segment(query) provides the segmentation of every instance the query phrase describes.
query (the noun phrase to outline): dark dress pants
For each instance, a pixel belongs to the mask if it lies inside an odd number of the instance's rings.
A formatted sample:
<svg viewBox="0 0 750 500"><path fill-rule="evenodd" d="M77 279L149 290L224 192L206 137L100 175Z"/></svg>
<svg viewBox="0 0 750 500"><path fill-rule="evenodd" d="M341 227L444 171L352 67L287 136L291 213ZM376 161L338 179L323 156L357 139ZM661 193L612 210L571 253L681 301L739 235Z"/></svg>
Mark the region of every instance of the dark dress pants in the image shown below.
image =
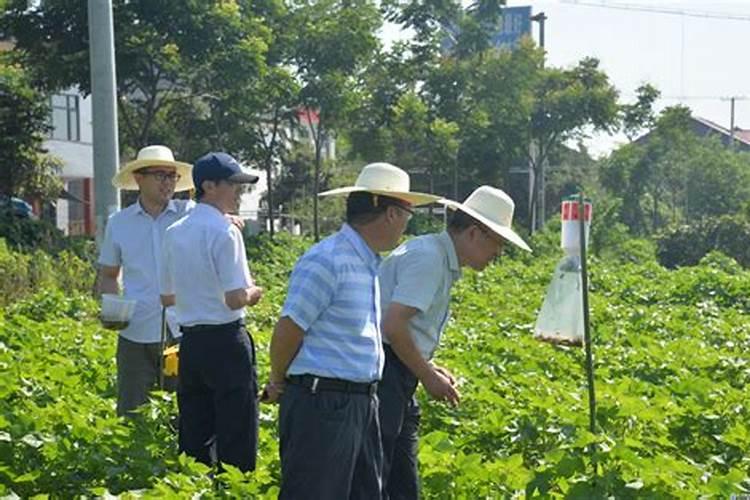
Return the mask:
<svg viewBox="0 0 750 500"><path fill-rule="evenodd" d="M288 383L280 400L279 426L282 478L279 498L285 500L315 500L380 499L382 487L382 452L380 431L378 419L378 399L376 394L365 394L329 391L312 392L309 388Z"/></svg>
<svg viewBox="0 0 750 500"><path fill-rule="evenodd" d="M418 462L418 434L420 419L420 408L414 396L418 381L408 368L404 365L388 345L384 345L386 356L383 377L378 387L378 394L380 402L380 417L383 448L383 463L384 499L417 499L419 495Z"/></svg>
<svg viewBox="0 0 750 500"><path fill-rule="evenodd" d="M257 379L253 343L244 326L237 322L197 331L184 330L180 351L180 374L178 390L178 401L180 416L179 449L199 461L211 465L210 443L215 439L218 462L235 466L244 471L254 470L256 462L258 426Z"/></svg>

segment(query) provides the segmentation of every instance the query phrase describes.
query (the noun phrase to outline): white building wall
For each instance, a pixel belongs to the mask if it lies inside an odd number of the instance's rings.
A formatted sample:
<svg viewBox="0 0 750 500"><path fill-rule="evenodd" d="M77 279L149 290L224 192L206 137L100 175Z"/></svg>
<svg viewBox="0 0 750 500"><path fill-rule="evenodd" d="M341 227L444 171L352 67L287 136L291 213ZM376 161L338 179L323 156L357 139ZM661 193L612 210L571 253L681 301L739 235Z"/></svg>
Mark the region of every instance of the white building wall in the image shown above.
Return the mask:
<svg viewBox="0 0 750 500"><path fill-rule="evenodd" d="M93 178L93 147L92 142L93 138L91 96L84 97L79 94L79 113L80 141L75 142L64 140L50 139L45 142L45 148L52 154L60 158L63 162L61 177L65 179ZM67 89L63 94L77 94L77 89Z"/></svg>

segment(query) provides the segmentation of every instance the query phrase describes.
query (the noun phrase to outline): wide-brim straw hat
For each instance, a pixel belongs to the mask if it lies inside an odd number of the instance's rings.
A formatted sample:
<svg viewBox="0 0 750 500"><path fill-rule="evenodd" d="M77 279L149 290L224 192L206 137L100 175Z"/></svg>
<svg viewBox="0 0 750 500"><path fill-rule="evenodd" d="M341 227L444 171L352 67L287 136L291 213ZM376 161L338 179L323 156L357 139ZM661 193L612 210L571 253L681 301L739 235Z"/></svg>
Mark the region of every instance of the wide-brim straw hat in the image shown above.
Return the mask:
<svg viewBox="0 0 750 500"><path fill-rule="evenodd" d="M193 189L192 170L192 165L184 162L175 161L172 151L165 146L159 145L153 145L142 148L138 153L136 160L129 162L122 167L113 178L112 183L115 187L125 190L138 190L139 188L133 175L135 171L145 167L166 166L175 168L180 177L175 186L175 192Z"/></svg>
<svg viewBox="0 0 750 500"><path fill-rule="evenodd" d="M502 190L486 185L478 188L462 203L447 199L442 199L437 202L455 210L460 210L484 225L489 229L511 243L524 250L531 252L531 248L527 244L512 228L512 222L515 204L512 199Z"/></svg>
<svg viewBox="0 0 750 500"><path fill-rule="evenodd" d="M405 201L414 206L423 205L435 202L441 197L429 194L410 191L410 179L408 173L390 163L379 162L366 165L360 173L354 185L335 189L319 193L318 196L326 196L359 192L367 192L387 196Z"/></svg>

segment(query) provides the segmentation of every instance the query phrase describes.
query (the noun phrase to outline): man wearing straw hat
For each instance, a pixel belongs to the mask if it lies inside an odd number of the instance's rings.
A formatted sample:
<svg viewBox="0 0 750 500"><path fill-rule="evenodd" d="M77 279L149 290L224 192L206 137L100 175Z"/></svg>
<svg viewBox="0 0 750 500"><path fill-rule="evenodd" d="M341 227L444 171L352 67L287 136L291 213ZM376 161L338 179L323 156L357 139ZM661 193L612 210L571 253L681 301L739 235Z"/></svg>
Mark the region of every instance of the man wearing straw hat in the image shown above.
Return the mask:
<svg viewBox="0 0 750 500"><path fill-rule="evenodd" d="M395 247L405 228L414 206L434 202L437 198L431 195L411 192L408 173L386 162L364 166L354 186L332 190L319 195L347 194L346 222L339 231L314 246L299 259L290 278L287 297L271 341L271 375L263 395L267 401L280 401L279 423L281 468L281 499L315 499L380 498L382 486L382 451L378 418L377 384L381 377L384 359L380 326L381 318L377 272L380 261L378 253Z"/></svg>
<svg viewBox="0 0 750 500"><path fill-rule="evenodd" d="M481 271L500 254L506 241L530 252L529 246L511 229L514 206L512 199L501 190L488 186L480 186L462 203L444 199L438 202L455 211L445 232L417 237L403 244L384 260L379 272L383 318L382 327L384 336L385 368L378 390L384 459L384 499L415 499L419 497L417 461L418 433L420 410L414 395L417 386L420 381L427 392L434 399L456 405L460 397L454 377L445 369L430 362L449 318L450 290L461 275L461 268L465 266Z"/></svg>
<svg viewBox="0 0 750 500"><path fill-rule="evenodd" d="M117 415L125 415L147 401L148 394L158 383L162 352L162 330L158 280L160 265L162 239L167 228L193 208L194 202L186 200L171 200L175 191L184 191L192 188L191 164L175 161L171 150L165 146L153 145L140 150L136 159L122 167L112 181L116 188L139 191L138 201L112 215L107 224L98 259L99 269L98 289L100 293L119 294L119 279L121 272L125 298L136 300L135 311L127 326L119 333L117 349ZM167 320L172 326L170 331L177 335L173 312L167 311ZM165 382L165 388L172 390L176 387L176 379L168 378Z"/></svg>

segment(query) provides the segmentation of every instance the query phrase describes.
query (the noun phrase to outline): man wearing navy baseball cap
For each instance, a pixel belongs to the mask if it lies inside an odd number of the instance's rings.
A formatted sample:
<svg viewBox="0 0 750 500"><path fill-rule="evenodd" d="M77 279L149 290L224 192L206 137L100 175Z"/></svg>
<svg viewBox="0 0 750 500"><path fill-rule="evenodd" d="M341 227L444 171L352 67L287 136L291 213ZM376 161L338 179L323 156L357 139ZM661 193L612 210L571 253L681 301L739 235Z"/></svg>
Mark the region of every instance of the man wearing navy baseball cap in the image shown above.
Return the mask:
<svg viewBox="0 0 750 500"><path fill-rule="evenodd" d="M262 288L255 286L249 271L243 238L239 230L224 215L238 211L240 197L246 185L257 182L258 177L244 172L238 162L226 153L212 152L195 161L192 172L198 204L190 214L168 228L163 249L160 284L162 301L166 306L174 304L182 334L178 403L180 412L179 450L203 462L211 465L210 443L215 440L217 457L220 463L227 463L245 471L255 469L258 425L257 380L254 343L244 326L245 307L255 305L262 296Z"/></svg>

